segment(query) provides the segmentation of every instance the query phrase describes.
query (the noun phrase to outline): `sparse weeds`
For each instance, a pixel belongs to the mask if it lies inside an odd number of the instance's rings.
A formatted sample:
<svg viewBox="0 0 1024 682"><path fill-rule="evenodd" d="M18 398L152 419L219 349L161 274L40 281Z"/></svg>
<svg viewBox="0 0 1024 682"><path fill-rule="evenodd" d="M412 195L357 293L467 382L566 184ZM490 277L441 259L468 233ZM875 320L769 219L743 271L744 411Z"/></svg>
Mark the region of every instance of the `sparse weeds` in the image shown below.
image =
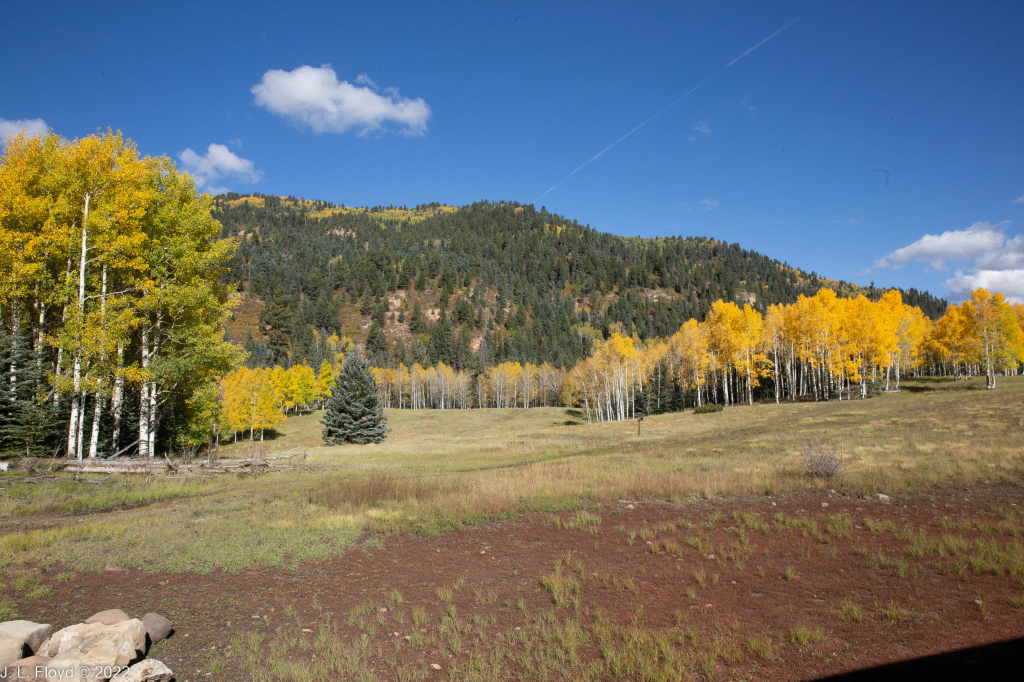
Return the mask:
<svg viewBox="0 0 1024 682"><path fill-rule="evenodd" d="M574 578L571 573L562 570L558 565L553 573L541 579L541 584L548 589L548 593L559 608L579 607L580 581Z"/></svg>
<svg viewBox="0 0 1024 682"><path fill-rule="evenodd" d="M710 531L714 529L715 524L722 518L722 514L718 512L713 512L709 517L705 524L706 529Z"/></svg>
<svg viewBox="0 0 1024 682"><path fill-rule="evenodd" d="M864 525L873 533L885 531L896 533L897 531L897 527L895 522L891 520L886 520L882 521L869 518L864 518Z"/></svg>
<svg viewBox="0 0 1024 682"><path fill-rule="evenodd" d="M578 529L583 530L593 535L597 535L602 521L601 517L590 512L581 510L577 512L568 519L561 522L560 527L567 529Z"/></svg>
<svg viewBox="0 0 1024 682"><path fill-rule="evenodd" d="M911 609L904 607L894 600L890 600L888 604L882 605L876 604L876 610L892 624L898 624L903 623L913 618L914 613Z"/></svg>
<svg viewBox="0 0 1024 682"><path fill-rule="evenodd" d="M861 607L857 605L849 599L845 599L840 604L835 614L843 621L852 621L858 623L863 622L863 613Z"/></svg>
<svg viewBox="0 0 1024 682"><path fill-rule="evenodd" d="M827 531L837 539L852 538L853 523L848 514L830 515L827 522Z"/></svg>
<svg viewBox="0 0 1024 682"><path fill-rule="evenodd" d="M975 601L979 608L981 616L983 621L988 621L990 616L987 606L986 600L981 596L979 595Z"/></svg>
<svg viewBox="0 0 1024 682"><path fill-rule="evenodd" d="M753 636L747 639L747 651L751 654L756 656L762 660L767 660L771 658L772 654L772 647L770 638L761 636Z"/></svg>
<svg viewBox="0 0 1024 682"><path fill-rule="evenodd" d="M498 594L493 591L484 592L483 590L475 589L474 594L476 603L481 606L496 603Z"/></svg>
<svg viewBox="0 0 1024 682"><path fill-rule="evenodd" d="M822 641L826 638L826 634L823 630L810 628L803 626L798 626L791 629L790 634L790 641L801 645L805 645L809 643L817 643Z"/></svg>

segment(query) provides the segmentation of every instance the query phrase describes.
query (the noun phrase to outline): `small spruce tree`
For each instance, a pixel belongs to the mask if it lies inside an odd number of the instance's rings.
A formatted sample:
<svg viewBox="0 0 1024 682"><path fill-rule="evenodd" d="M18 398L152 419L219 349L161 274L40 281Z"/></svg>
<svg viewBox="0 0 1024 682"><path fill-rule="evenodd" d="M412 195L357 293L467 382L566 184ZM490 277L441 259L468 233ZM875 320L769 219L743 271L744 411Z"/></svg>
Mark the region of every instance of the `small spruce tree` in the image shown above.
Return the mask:
<svg viewBox="0 0 1024 682"><path fill-rule="evenodd" d="M323 426L322 433L325 445L339 445L347 443L379 443L385 441L387 430L385 416L379 398L376 382L365 358L358 350L348 354L332 388L331 395L321 422Z"/></svg>

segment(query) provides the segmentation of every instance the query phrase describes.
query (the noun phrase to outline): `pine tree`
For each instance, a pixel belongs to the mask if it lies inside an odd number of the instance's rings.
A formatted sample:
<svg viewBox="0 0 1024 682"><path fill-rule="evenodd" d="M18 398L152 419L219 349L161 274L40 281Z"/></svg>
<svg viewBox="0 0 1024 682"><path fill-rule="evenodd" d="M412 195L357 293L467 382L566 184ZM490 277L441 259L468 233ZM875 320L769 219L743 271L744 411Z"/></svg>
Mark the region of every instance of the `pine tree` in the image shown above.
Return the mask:
<svg viewBox="0 0 1024 682"><path fill-rule="evenodd" d="M37 352L32 350L26 333L13 334L0 327L0 451L27 456L39 456L45 452L47 441L56 438L56 421L52 402L45 399L46 375Z"/></svg>
<svg viewBox="0 0 1024 682"><path fill-rule="evenodd" d="M450 322L446 315L444 308L440 308L440 319L431 328L427 350L428 358L431 364L441 362L452 364L452 351L454 340L453 330Z"/></svg>
<svg viewBox="0 0 1024 682"><path fill-rule="evenodd" d="M325 413L321 421L323 425L322 435L326 445L339 445L347 443L382 443L386 438L386 419L379 397L375 379L365 358L360 352L356 351L346 356L344 363L335 381Z"/></svg>
<svg viewBox="0 0 1024 682"><path fill-rule="evenodd" d="M409 329L412 334L419 334L428 331L428 325L424 315L423 315L419 299L416 299L414 303L413 310L409 322Z"/></svg>
<svg viewBox="0 0 1024 682"><path fill-rule="evenodd" d="M266 337L266 346L271 352L276 363L284 365L288 364L288 352L290 348L292 330L294 323L291 300L283 290L277 289L266 305L261 316L261 322L264 326Z"/></svg>
<svg viewBox="0 0 1024 682"><path fill-rule="evenodd" d="M375 319L371 325L365 345L371 361L376 366L380 367L387 365L388 353L388 343L382 323Z"/></svg>

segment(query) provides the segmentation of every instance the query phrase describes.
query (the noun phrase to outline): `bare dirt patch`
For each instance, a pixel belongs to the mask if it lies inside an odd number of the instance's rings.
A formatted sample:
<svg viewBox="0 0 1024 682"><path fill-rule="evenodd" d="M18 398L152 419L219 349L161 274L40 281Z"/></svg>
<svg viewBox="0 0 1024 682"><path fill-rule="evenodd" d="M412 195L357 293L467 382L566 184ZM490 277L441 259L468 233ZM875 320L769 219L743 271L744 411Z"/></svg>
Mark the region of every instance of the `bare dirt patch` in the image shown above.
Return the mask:
<svg viewBox="0 0 1024 682"><path fill-rule="evenodd" d="M734 498L673 504L617 500L586 511L539 515L428 537L412 535L366 536L360 548L338 557L287 568L201 575L148 573L136 570L70 574L54 567L37 577L50 591L17 602L18 616L63 625L111 607L134 614L156 609L173 620L176 633L149 654L171 665L180 680L263 680L491 678L687 679L807 679L1024 636L1023 486L947 487L883 501L827 495Z"/></svg>

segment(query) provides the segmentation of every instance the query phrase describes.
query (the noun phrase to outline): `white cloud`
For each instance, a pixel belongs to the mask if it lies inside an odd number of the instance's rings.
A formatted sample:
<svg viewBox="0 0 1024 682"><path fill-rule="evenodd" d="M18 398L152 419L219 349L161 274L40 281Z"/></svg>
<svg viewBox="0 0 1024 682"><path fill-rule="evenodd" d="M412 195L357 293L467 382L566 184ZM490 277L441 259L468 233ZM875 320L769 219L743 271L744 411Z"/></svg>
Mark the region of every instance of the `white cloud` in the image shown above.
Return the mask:
<svg viewBox="0 0 1024 682"><path fill-rule="evenodd" d="M1019 197L1012 202L1014 203L1019 203L1024 204L1024 195L1021 195L1023 196Z"/></svg>
<svg viewBox="0 0 1024 682"><path fill-rule="evenodd" d="M184 166L195 176L198 186L216 195L228 191L226 187L212 185L216 182L229 179L251 184L258 182L263 174L256 170L252 161L237 156L224 145L210 144L205 155L200 155L190 148L181 152L178 156Z"/></svg>
<svg viewBox="0 0 1024 682"><path fill-rule="evenodd" d="M915 262L929 263L931 267L937 270L946 269L946 260L963 261L974 259L1001 248L1005 240L1003 230L1008 223L1004 222L993 225L987 222L977 222L963 230L950 230L938 235L927 234L911 244L896 250L875 262L875 267L887 267L898 268L908 263Z"/></svg>
<svg viewBox="0 0 1024 682"><path fill-rule="evenodd" d="M376 83L366 74L359 74L356 78L356 82L360 84L368 86L375 90L379 89Z"/></svg>
<svg viewBox="0 0 1024 682"><path fill-rule="evenodd" d="M243 148L243 144L240 138L235 137L229 140L229 144L240 150Z"/></svg>
<svg viewBox="0 0 1024 682"><path fill-rule="evenodd" d="M957 269L955 276L946 281L945 285L955 299L965 300L970 296L970 292L976 288L986 288L993 292L999 291L1010 301L1016 303L1024 303L1024 269L992 270L986 270L982 269L966 274Z"/></svg>
<svg viewBox="0 0 1024 682"><path fill-rule="evenodd" d="M0 147L5 146L8 138L16 136L23 131L27 132L31 136L47 134L49 128L44 119L40 118L34 119L8 120L0 118Z"/></svg>
<svg viewBox="0 0 1024 682"><path fill-rule="evenodd" d="M952 300L965 300L973 289L981 287L1000 292L1013 302L1024 302L1024 233L1007 239L1005 231L1009 226L1009 220L998 223L977 222L963 230L946 231L939 235L927 235L907 246L893 252L875 263L875 267L898 267L913 262L928 263L933 269L945 269L947 261L974 261L970 268L957 268L953 277L946 280L944 284Z"/></svg>
<svg viewBox="0 0 1024 682"><path fill-rule="evenodd" d="M283 70L269 70L263 75L262 80L251 88L256 104L290 119L299 126L306 125L315 133L342 133L353 127L363 136L392 129L409 136L422 135L426 130L426 125L431 113L430 108L422 98L412 99L402 97L397 89L389 88L380 93L375 83L363 73L356 80L362 87L338 79L336 73L328 63L318 68L305 65L288 72Z"/></svg>
<svg viewBox="0 0 1024 682"><path fill-rule="evenodd" d="M708 121L703 121L697 125L692 128L692 130L700 132L710 136L711 130Z"/></svg>
<svg viewBox="0 0 1024 682"><path fill-rule="evenodd" d="M714 210L720 206L720 202L717 200L709 198L703 198L698 204L707 211Z"/></svg>
<svg viewBox="0 0 1024 682"><path fill-rule="evenodd" d="M747 109L752 112L756 111L756 107L750 104L750 96L744 98L741 102L741 106Z"/></svg>

